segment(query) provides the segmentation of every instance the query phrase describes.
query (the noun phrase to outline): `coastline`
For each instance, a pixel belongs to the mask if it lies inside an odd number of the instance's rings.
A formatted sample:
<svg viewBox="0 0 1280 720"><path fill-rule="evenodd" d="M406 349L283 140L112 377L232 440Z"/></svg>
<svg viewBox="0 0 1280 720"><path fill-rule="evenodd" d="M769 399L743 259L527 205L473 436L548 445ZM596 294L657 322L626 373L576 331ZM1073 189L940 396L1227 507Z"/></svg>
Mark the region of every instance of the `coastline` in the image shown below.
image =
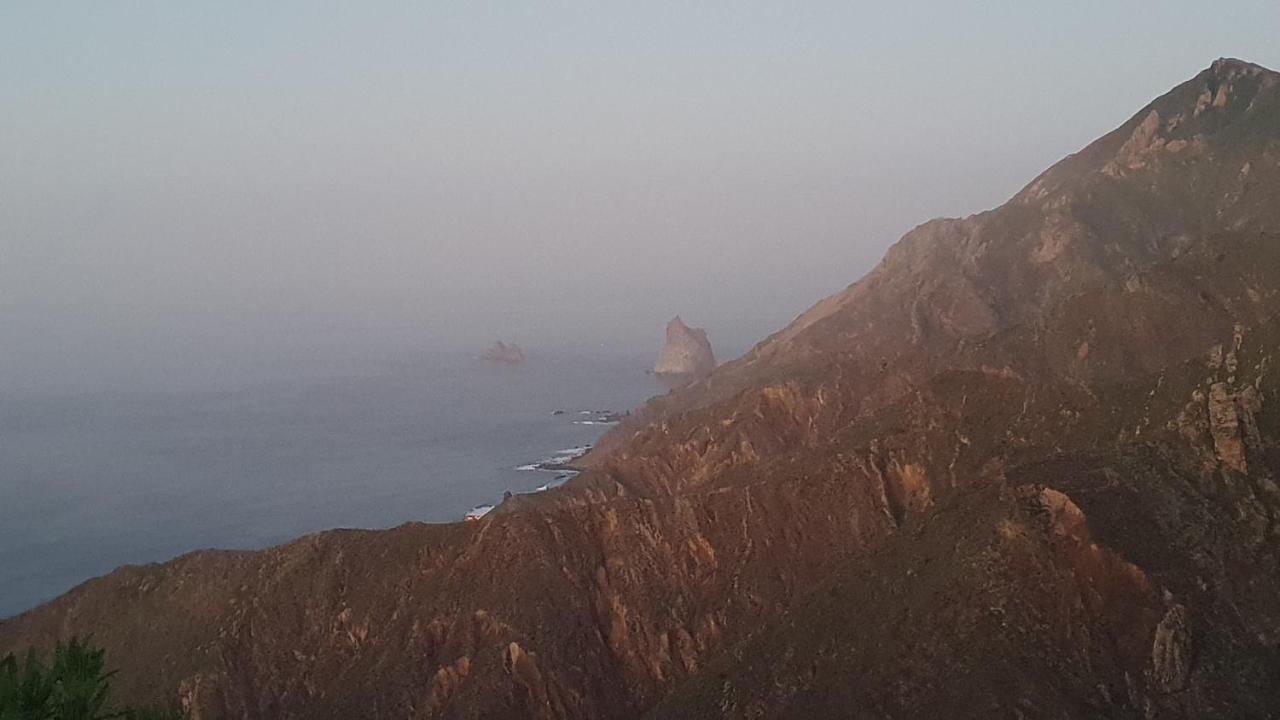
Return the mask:
<svg viewBox="0 0 1280 720"><path fill-rule="evenodd" d="M558 450L597 442L608 426L578 425L575 420L601 422L602 407L624 409L642 404L655 391L638 358L534 356L513 373L460 353L405 357L388 351L348 368L306 369L287 379L271 378L185 392L125 388L73 394L3 395L0 424L23 431L5 433L7 481L32 491L6 494L0 512L0 616L14 615L52 600L84 582L124 566L163 562L204 548L252 552L332 529L388 529L405 523L456 524L470 508L499 502L508 490L523 494L556 482L564 467L531 474L513 468L553 457ZM151 498L146 529L120 521L135 497Z"/></svg>
<svg viewBox="0 0 1280 720"><path fill-rule="evenodd" d="M552 474L553 478L531 490L521 491L508 491L498 500L475 505L460 518L465 522L479 521L511 495L533 495L559 487L583 471L575 462L585 456L596 446L594 442L557 450L537 461L515 466L514 470L524 472L539 472ZM609 410L582 410L577 413L579 418L570 422L575 425L612 427L618 425L630 412L617 412ZM562 410L551 412L558 417L567 414ZM602 435L608 430L602 430Z"/></svg>

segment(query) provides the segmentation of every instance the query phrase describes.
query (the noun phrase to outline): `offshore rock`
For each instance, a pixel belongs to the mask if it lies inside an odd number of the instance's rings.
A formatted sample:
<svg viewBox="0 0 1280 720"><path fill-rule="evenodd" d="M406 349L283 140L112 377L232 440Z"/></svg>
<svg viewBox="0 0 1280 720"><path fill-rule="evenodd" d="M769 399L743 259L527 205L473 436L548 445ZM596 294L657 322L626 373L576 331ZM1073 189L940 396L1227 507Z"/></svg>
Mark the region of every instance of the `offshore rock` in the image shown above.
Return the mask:
<svg viewBox="0 0 1280 720"><path fill-rule="evenodd" d="M687 327L678 315L668 323L666 330L666 341L653 370L656 375L676 377L701 377L711 372L717 364L707 336L703 329Z"/></svg>
<svg viewBox="0 0 1280 720"><path fill-rule="evenodd" d="M525 358L524 352L520 346L514 343L508 343L498 340L486 352L482 357L491 363L509 365L516 365L522 362Z"/></svg>

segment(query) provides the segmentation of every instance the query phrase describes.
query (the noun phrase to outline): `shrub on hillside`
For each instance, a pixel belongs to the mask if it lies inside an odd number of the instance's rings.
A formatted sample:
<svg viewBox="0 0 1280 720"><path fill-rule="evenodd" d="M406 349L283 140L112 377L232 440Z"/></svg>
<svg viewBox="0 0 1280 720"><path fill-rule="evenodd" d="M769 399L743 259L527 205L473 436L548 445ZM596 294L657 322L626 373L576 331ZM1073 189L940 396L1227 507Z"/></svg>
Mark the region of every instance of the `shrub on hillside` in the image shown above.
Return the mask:
<svg viewBox="0 0 1280 720"><path fill-rule="evenodd" d="M175 709L116 707L110 700L110 680L113 673L106 670L105 651L74 638L65 644L59 643L55 648L51 662L46 665L33 647L21 661L12 653L0 659L0 720L182 720L186 715Z"/></svg>

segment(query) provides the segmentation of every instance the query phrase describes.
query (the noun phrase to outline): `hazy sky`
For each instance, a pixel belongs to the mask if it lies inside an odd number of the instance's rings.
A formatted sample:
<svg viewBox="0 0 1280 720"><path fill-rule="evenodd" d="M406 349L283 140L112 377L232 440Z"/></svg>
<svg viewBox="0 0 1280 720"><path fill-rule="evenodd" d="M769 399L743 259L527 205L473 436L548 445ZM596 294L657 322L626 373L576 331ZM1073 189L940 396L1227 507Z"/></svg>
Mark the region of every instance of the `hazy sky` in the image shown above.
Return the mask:
<svg viewBox="0 0 1280 720"><path fill-rule="evenodd" d="M1046 166L1120 123L1151 99L1226 54L1280 68L1280 5L1276 2L862 3L624 3L5 2L0 10L0 388L182 377L184 372L247 372L257 360L373 348L387 338L414 346L477 349L497 336L538 347L654 348L667 318L679 312L731 355L867 271L894 239L930 216L968 214L1000 203Z"/></svg>

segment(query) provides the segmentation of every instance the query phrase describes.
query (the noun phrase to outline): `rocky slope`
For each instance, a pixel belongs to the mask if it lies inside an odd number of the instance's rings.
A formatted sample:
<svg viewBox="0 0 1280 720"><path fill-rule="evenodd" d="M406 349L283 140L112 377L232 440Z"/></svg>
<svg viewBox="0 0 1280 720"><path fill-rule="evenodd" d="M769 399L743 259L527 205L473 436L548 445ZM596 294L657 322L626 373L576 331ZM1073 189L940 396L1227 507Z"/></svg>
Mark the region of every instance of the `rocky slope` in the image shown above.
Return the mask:
<svg viewBox="0 0 1280 720"><path fill-rule="evenodd" d="M653 369L655 374L672 378L695 379L709 374L715 368L716 363L710 343L704 330L700 328L689 328L678 315L667 324L665 344Z"/></svg>
<svg viewBox="0 0 1280 720"><path fill-rule="evenodd" d="M91 631L121 664L119 682L127 700L179 696L201 717L754 717L1114 717L1268 717L1280 706L1280 575L1277 571L1280 429L1275 363L1280 337L1280 75L1225 59L1150 104L1118 129L1049 169L1001 208L967 218L927 222L904 237L869 276L819 304L743 357L636 413L595 449L588 471L556 491L509 500L477 523L320 534L260 553L201 552L161 565L125 568L0 626L0 650Z"/></svg>

